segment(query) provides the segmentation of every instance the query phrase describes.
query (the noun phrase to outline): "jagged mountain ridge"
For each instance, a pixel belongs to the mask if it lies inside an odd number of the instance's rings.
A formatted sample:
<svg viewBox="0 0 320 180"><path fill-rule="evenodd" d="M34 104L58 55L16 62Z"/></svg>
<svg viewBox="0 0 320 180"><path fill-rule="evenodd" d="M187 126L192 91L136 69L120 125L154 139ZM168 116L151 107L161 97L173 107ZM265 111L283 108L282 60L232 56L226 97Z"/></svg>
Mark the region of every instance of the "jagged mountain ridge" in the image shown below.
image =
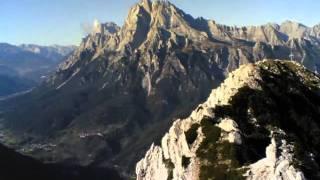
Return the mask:
<svg viewBox="0 0 320 180"><path fill-rule="evenodd" d="M99 47L100 51L95 54L104 53L100 50L109 50L124 51L128 48L131 49L137 49L144 51L158 46L157 40L164 39L170 43L182 44L186 45L187 41L193 40L202 42L209 41L233 44L234 47L239 46L248 46L252 48L253 44L260 46L260 43L270 45L267 51L274 53L267 56L282 56L286 58L290 55L289 48L292 46L296 56L296 60L302 62L304 58L304 54L310 54L306 50L313 46L318 46L319 40L319 29L317 25L311 28L295 22L287 21L280 25L274 24L268 24L260 26L234 27L218 24L214 21L201 18L196 19L179 9L169 2L153 1L153 2L146 0L134 6L130 11L124 26L120 28L113 24L116 30L105 34L103 29L97 30L92 34L83 42L84 46L80 49L94 49L94 46ZM287 49L283 49L280 55L278 51L274 50L275 46L283 46ZM316 69L317 64L313 64L314 68L310 64L306 64L309 69ZM62 69L68 68L68 62ZM248 44L240 43L247 40ZM161 33L167 33L166 37ZM71 57L69 61L73 61ZM314 54L309 56L315 56Z"/></svg>
<svg viewBox="0 0 320 180"><path fill-rule="evenodd" d="M296 60L301 62L312 70L317 70L318 48L314 42L302 37L298 39L286 38L272 26L266 26L247 28L237 28L225 26L200 18L196 19L182 11L169 2L144 0L133 6L123 27L119 27L112 23L102 24L96 24L93 32L84 38L80 46L45 84L27 95L16 99L7 104L3 115L5 127L11 129L13 136L17 141L16 146L29 148L30 144L47 144L52 143L56 145L50 152L40 149L33 149L25 153L47 161L63 161L85 165L92 163L114 165L121 169L132 171L136 160L142 157L144 151L153 141L158 140L171 124L173 118L187 115L193 108L207 98L212 88L217 87L225 78L229 72L237 68L242 64L259 61L265 58L288 58L292 42ZM23 137L19 137L20 132L26 132ZM62 154L58 158L55 154ZM132 154L133 150L138 153Z"/></svg>
<svg viewBox="0 0 320 180"><path fill-rule="evenodd" d="M230 39L229 40L233 38L250 41L259 41L275 45L285 45L289 40L296 39L305 39L310 41L314 44L319 43L319 35L318 24L312 27L308 27L302 24L296 22L290 21L286 21L281 24L269 23L265 25L257 26L237 27L233 27L217 24L213 21L209 21L209 27L211 27L213 34L217 34L221 38L226 39Z"/></svg>
<svg viewBox="0 0 320 180"><path fill-rule="evenodd" d="M268 60L254 64L244 65L230 75L219 88L212 91L207 101L196 108L187 119L177 119L162 139L161 145L152 145L146 155L137 165L136 171L138 180L186 179L190 180L203 179L266 179L320 179L319 168L320 149L318 135L320 131L320 123L317 118L320 112L319 107L320 78L297 63L288 61Z"/></svg>

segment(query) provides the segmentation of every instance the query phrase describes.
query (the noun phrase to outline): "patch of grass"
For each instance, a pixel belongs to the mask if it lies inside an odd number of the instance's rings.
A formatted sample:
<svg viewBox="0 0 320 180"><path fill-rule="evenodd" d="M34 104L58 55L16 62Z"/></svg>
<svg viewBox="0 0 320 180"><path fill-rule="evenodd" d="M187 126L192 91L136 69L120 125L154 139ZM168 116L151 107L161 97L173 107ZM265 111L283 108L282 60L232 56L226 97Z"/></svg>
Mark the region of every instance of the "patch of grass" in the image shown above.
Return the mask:
<svg viewBox="0 0 320 180"><path fill-rule="evenodd" d="M228 105L215 107L214 112L216 119L205 118L201 121L200 126L205 137L197 151L197 155L200 159L201 163L200 168L200 179L246 179L242 176L246 171L242 166L254 163L265 156L265 149L270 143L270 132L272 128L282 129L290 136L294 135L292 142L296 142L294 152L295 160L292 165L301 169L309 179L317 179L318 175L313 172L318 172L319 167L317 161L319 158L318 148L320 143L319 138L314 134L320 134L318 130L319 124L318 118L320 113L319 109L320 105L319 87L317 78L310 72L306 72L300 67L290 63L283 64L279 62L267 62L262 65L261 74L262 80L258 81L261 86L261 90L251 88L247 86L241 88L230 100ZM215 120L226 117L230 118L236 121L243 135L242 142L242 146L220 141L221 130L214 125ZM315 161L311 161L306 152L313 152Z"/></svg>
<svg viewBox="0 0 320 180"><path fill-rule="evenodd" d="M167 180L169 180L173 179L173 170L175 167L171 160L169 159L163 159L163 161L165 164L165 166L168 170L168 176Z"/></svg>
<svg viewBox="0 0 320 180"><path fill-rule="evenodd" d="M198 135L197 131L200 126L199 124L193 124L188 131L185 132L186 139L188 144L191 145L189 144L193 144L196 139Z"/></svg>
<svg viewBox="0 0 320 180"><path fill-rule="evenodd" d="M202 142L197 152L197 156L201 159L200 176L200 180L217 179L217 180L224 179L232 180L245 179L242 175L244 172L238 170L239 164L236 158L236 152L235 145L224 141L223 142L219 141L221 134L221 129L214 124L210 118L206 118L201 121L201 125L202 131L205 137Z"/></svg>
<svg viewBox="0 0 320 180"><path fill-rule="evenodd" d="M304 152L303 148L300 143L296 142L294 144L294 155L293 166L296 168L301 168L301 164L302 164L300 160L304 158Z"/></svg>
<svg viewBox="0 0 320 180"><path fill-rule="evenodd" d="M182 156L182 165L185 169L186 168L189 166L190 162L190 158L186 157L187 156Z"/></svg>
<svg viewBox="0 0 320 180"><path fill-rule="evenodd" d="M203 133L205 134L208 139L210 139L210 141L214 141L215 142L219 140L221 133L221 129L214 124L213 120L207 117L206 117L201 121L201 125Z"/></svg>
<svg viewBox="0 0 320 180"><path fill-rule="evenodd" d="M238 149L237 154L240 165L248 163L250 164L265 156L265 148L270 142L270 130L274 127L281 129L287 133L295 144L293 165L302 170L308 179L316 179L320 177L315 172L319 172L319 153L320 141L317 135L320 134L318 117L320 113L319 109L320 105L319 87L319 79L311 72L306 70L302 67L289 62L274 62L270 61L263 64L260 71L262 79L259 83L262 89L260 90L244 87L232 98L227 107L223 107L217 110L219 116L223 116L225 112L235 120L244 134L243 143ZM313 152L315 161L311 161L307 152ZM255 117L255 122L251 121L251 117ZM289 136L284 138L288 140Z"/></svg>

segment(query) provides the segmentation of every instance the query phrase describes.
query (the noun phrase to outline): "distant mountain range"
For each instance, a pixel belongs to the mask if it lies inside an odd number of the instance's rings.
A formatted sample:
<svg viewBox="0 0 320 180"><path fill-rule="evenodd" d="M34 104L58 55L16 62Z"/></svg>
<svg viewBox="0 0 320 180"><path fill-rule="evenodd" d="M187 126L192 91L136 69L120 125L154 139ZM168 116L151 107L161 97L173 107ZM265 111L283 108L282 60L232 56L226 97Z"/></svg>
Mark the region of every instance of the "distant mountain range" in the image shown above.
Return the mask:
<svg viewBox="0 0 320 180"><path fill-rule="evenodd" d="M253 63L266 59L290 59L299 62L313 72L318 72L320 67L320 26L310 28L298 23L288 21L280 25L274 24L246 27L234 27L218 24L214 21L201 18L194 18L167 1L156 1L142 0L131 8L124 25L120 27L113 23L95 23L94 31L84 38L81 44L42 85L26 95L0 102L1 116L7 139L2 142L15 148L20 152L29 155L46 162L62 162L71 164L108 166L117 167L121 173L132 175L137 161L143 157L146 151L153 142L160 143L162 137L171 125L174 119L186 117L201 103L205 101L213 88L217 87L227 78L229 73L244 64ZM23 50L26 54L19 59L33 55L40 50L36 48L32 48L32 52ZM19 74L25 72L18 69Z"/></svg>
<svg viewBox="0 0 320 180"><path fill-rule="evenodd" d="M77 47L71 46L48 46L26 45L16 46L5 43L0 43L0 96L3 96L29 89L39 83L46 76L56 69L59 63L61 63L67 55L68 55Z"/></svg>
<svg viewBox="0 0 320 180"><path fill-rule="evenodd" d="M26 51L33 52L31 53L37 54L43 57L45 57L53 61L57 61L61 62L61 58L62 59L74 51L77 47L75 46L62 46L58 45L46 46L42 46L31 44L23 44L18 46L19 47Z"/></svg>

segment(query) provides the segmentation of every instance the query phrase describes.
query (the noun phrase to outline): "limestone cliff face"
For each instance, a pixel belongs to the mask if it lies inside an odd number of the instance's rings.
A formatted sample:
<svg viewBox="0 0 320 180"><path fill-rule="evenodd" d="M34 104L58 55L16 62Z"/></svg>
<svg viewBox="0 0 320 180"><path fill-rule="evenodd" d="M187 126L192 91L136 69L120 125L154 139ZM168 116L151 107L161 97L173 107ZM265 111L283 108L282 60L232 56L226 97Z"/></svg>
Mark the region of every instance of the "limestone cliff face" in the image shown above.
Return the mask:
<svg viewBox="0 0 320 180"><path fill-rule="evenodd" d="M74 72L81 66L83 66L83 62L77 62L85 57L87 54L91 60L98 59L111 52L116 54L118 60L125 56L132 56L137 53L144 59L138 64L152 70L152 68L161 69L161 64L164 63L160 54L163 53L179 58L177 54L168 54L173 51L180 50L184 52L190 49L201 51L204 56L208 56L220 66L226 74L235 69L241 64L258 61L264 58L281 59L287 59L293 47L294 59L312 70L318 70L319 44L319 28L317 26L310 28L295 22L287 21L280 25L274 24L268 24L260 26L234 27L218 24L214 21L201 18L194 18L184 12L168 1L157 1L143 0L131 8L124 24L121 28L113 23L100 24L96 22L94 33L90 34L84 39L79 48L65 63L61 65L60 72L55 76L64 76L53 78L67 80L73 73L68 72L67 77L63 71L68 69ZM52 82L58 85L61 81ZM141 67L142 71L146 69Z"/></svg>
<svg viewBox="0 0 320 180"><path fill-rule="evenodd" d="M271 24L269 24L262 26L258 26L238 27L228 27L226 26L224 27L225 31L229 33L233 38L238 39L250 41L260 42L264 42L269 43L273 45L281 45L285 44L285 39L281 36L281 32L277 31Z"/></svg>
<svg viewBox="0 0 320 180"><path fill-rule="evenodd" d="M216 179L266 179L302 180L307 178L316 179L320 178L319 169L319 139L317 135L320 131L320 125L316 114L320 114L319 105L320 78L307 70L299 64L287 61L263 61L258 63L241 66L238 70L232 72L226 80L216 89L212 91L207 101L196 108L187 119L177 119L163 138L160 145L152 145L142 160L138 162L136 168L137 180L162 180L173 179L177 180Z"/></svg>
<svg viewBox="0 0 320 180"><path fill-rule="evenodd" d="M274 24L268 24L260 26L234 27L218 24L214 21L201 18L194 18L181 10L168 1L157 1L143 0L131 8L125 23L121 28L113 23L100 24L96 22L94 33L90 34L84 39L79 48L69 59L66 63L62 64L60 70L65 70L69 69L75 71L76 67L82 66L83 62L77 62L83 58L84 54L89 55L91 60L97 59L111 52L116 53L119 58L122 56L131 56L135 53L139 53L144 60L140 65L150 68L161 69L161 53L175 52L177 49L185 51L191 48L201 51L205 55L213 59L227 73L235 69L241 64L258 61L264 58L281 59L288 58L292 47L294 52L294 59L312 70L318 70L319 44L319 28L317 26L310 28L295 22L287 21L280 25ZM63 75L61 74L56 74L66 81L73 73L68 72L68 76ZM264 47L257 49L262 43ZM55 85L62 82L56 81ZM207 52L214 50L214 52Z"/></svg>
<svg viewBox="0 0 320 180"><path fill-rule="evenodd" d="M244 64L253 63L266 58L275 59L287 59L292 50L295 56L294 60L300 62L313 71L318 70L320 55L319 45L305 37L295 38L289 38L274 25L267 25L259 27L233 27L220 25L211 20L192 17L168 1L158 1L142 0L131 8L123 26L119 27L113 23L104 23L94 22L94 31L84 38L80 46L57 71L48 81L28 95L27 100L18 100L12 103L16 110L7 114L5 124L6 128L25 132L25 136L16 138L26 143L27 148L31 139L44 144L53 144L57 145L50 152L42 151L31 151L31 155L50 161L58 162L70 160L81 165L86 165L93 163L118 167L122 172L133 171L136 161L141 158L146 150L153 141L158 140L171 124L176 117L184 117L196 106L207 98L213 88L217 87L228 75L232 71ZM94 135L87 138L82 138L84 134ZM316 35L309 35L316 40ZM54 154L64 154L59 157Z"/></svg>

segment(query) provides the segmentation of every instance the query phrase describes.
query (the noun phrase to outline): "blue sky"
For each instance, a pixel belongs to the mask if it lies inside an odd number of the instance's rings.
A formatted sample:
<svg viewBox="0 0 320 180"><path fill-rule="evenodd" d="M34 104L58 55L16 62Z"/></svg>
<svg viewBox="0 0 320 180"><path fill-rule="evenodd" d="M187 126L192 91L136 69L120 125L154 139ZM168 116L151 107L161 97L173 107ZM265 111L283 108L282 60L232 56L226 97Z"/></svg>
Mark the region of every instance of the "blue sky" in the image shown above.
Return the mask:
<svg viewBox="0 0 320 180"><path fill-rule="evenodd" d="M57 44L67 45L72 44L78 45L83 35L81 28L81 24L90 23L97 19L103 22L109 21L113 21L120 25L122 25L127 15L129 8L139 0L0 0L0 42L6 42L14 44L28 43L32 43L44 45ZM320 1L314 0L170 0L177 6L195 17L202 16L208 19L216 20L218 23L230 25L257 25L264 24L268 22L275 22L279 23L288 20L298 21L310 26L320 23Z"/></svg>

